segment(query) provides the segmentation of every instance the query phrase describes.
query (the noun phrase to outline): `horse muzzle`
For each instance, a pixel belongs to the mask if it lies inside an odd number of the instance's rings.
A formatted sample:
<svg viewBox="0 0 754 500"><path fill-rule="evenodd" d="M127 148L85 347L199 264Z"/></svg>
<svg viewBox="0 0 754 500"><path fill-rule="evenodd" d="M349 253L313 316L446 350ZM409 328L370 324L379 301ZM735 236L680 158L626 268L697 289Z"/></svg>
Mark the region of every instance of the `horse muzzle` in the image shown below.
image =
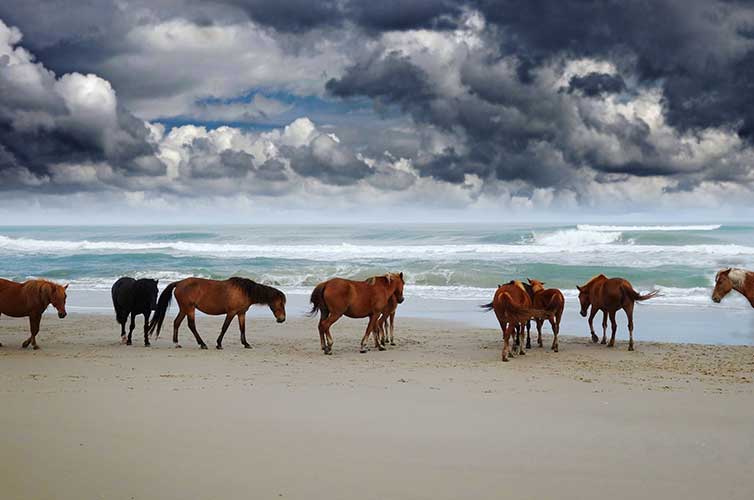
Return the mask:
<svg viewBox="0 0 754 500"><path fill-rule="evenodd" d="M721 302L721 298L717 297L714 297L713 295L712 300L715 303L719 303Z"/></svg>
<svg viewBox="0 0 754 500"><path fill-rule="evenodd" d="M58 317L61 319L65 318L67 315L68 314L64 311L59 311L58 313Z"/></svg>
<svg viewBox="0 0 754 500"><path fill-rule="evenodd" d="M286 318L284 317L279 317L277 318L276 319L277 323L281 323L285 322Z"/></svg>
<svg viewBox="0 0 754 500"><path fill-rule="evenodd" d="M397 300L398 304L402 304L404 302L404 298L402 297L401 297Z"/></svg>
<svg viewBox="0 0 754 500"><path fill-rule="evenodd" d="M580 311L580 315L583 317L586 317L587 315L587 311Z"/></svg>

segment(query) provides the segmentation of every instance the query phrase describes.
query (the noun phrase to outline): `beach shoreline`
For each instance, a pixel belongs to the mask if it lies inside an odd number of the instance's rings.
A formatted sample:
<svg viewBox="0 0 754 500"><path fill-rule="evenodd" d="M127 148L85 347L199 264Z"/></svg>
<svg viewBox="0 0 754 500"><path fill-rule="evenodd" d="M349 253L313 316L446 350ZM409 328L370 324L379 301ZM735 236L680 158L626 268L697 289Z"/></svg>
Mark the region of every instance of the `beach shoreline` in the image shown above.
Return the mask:
<svg viewBox="0 0 754 500"><path fill-rule="evenodd" d="M609 487L617 498L635 498L638 494L667 498L750 498L754 488L750 473L754 440L754 347L638 342L632 353L622 338L614 349L592 343L584 336L561 335L559 354L549 351L550 334L544 336L545 347L532 349L508 363L500 362L500 331L429 320L397 318L396 347L358 354L364 321L343 319L334 326L334 356L322 356L314 318L294 318L279 326L271 317L256 318L246 326L253 349L241 348L235 323L225 336L224 351L212 349L222 318L197 318L198 328L211 350L199 350L187 328L181 330L182 349L173 349L169 330L145 349L138 321L133 346L120 345L119 328L112 317L71 313L67 319L44 318L37 351L19 349L27 334L27 321L0 317L0 390L4 409L0 414L0 474L8 498L354 498L500 498L602 498Z"/></svg>

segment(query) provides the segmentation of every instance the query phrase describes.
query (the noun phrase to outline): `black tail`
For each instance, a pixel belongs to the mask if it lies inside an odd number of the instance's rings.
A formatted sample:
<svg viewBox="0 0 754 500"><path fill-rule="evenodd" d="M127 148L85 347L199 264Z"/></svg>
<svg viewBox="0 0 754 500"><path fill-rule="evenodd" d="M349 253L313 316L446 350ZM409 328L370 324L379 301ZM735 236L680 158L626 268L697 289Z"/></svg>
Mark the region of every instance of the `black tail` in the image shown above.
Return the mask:
<svg viewBox="0 0 754 500"><path fill-rule="evenodd" d="M173 291L179 282L174 282L167 286L160 295L155 313L149 325L149 336L156 330L155 339L158 338L165 316L173 297Z"/></svg>
<svg viewBox="0 0 754 500"><path fill-rule="evenodd" d="M488 303L483 305L478 306L481 308L486 312L491 311L493 308L493 302Z"/></svg>
<svg viewBox="0 0 754 500"><path fill-rule="evenodd" d="M310 297L310 301L312 305L312 309L308 313L309 316L314 316L319 310L325 315L329 314L324 298L324 292L326 283L321 283L316 286L312 292Z"/></svg>

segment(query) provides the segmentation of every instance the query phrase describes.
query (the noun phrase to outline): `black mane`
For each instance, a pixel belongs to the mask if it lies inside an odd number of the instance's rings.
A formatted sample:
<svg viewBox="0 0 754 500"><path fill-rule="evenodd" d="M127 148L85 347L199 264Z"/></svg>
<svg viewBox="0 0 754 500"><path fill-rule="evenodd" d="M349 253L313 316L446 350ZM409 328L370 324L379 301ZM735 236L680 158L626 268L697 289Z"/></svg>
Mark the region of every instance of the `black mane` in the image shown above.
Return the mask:
<svg viewBox="0 0 754 500"><path fill-rule="evenodd" d="M285 299L285 295L278 289L265 285L257 283L250 279L239 277L232 277L228 279L231 284L242 290L246 295L248 299L257 304L269 304L279 298Z"/></svg>

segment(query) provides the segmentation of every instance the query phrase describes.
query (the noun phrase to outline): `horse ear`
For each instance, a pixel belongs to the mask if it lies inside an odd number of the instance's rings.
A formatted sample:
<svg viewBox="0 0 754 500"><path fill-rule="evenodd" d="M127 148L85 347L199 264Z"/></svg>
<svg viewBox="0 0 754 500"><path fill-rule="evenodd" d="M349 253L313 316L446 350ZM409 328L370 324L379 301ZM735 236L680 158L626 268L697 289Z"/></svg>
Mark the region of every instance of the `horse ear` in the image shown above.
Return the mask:
<svg viewBox="0 0 754 500"><path fill-rule="evenodd" d="M729 274L732 270L732 266L731 268L728 268L721 272L723 273L720 274L725 274L725 275Z"/></svg>
<svg viewBox="0 0 754 500"><path fill-rule="evenodd" d="M402 281L404 279L404 275L403 272L401 272L400 271L399 276Z"/></svg>
<svg viewBox="0 0 754 500"><path fill-rule="evenodd" d="M528 283L531 284L532 284L532 282L531 278L527 278Z"/></svg>
<svg viewBox="0 0 754 500"><path fill-rule="evenodd" d="M63 286L64 290L68 290L67 289L69 285L70 284L67 284Z"/></svg>
<svg viewBox="0 0 754 500"><path fill-rule="evenodd" d="M159 283L159 279L157 279L156 281L155 279L155 284L158 285Z"/></svg>
<svg viewBox="0 0 754 500"><path fill-rule="evenodd" d="M583 291L581 286L578 286L577 284L576 288L577 288L579 292Z"/></svg>

